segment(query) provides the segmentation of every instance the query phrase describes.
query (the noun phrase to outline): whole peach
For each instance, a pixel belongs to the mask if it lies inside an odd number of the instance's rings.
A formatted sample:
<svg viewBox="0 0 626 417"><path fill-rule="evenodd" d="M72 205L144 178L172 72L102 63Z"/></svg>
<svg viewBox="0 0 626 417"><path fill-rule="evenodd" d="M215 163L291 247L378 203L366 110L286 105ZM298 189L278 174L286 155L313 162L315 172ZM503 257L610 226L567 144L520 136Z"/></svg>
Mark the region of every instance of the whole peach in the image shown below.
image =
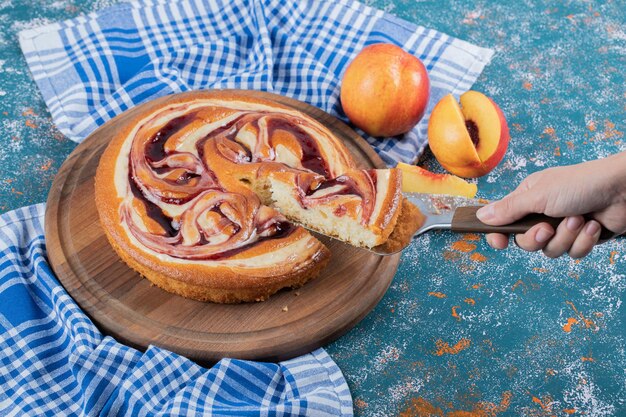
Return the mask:
<svg viewBox="0 0 626 417"><path fill-rule="evenodd" d="M349 65L344 75L341 87L341 102L344 110L351 122L372 136L393 136L408 132L412 128L421 120L427 106L430 92L430 83L426 69L419 59L393 44L374 44L364 48Z"/></svg>

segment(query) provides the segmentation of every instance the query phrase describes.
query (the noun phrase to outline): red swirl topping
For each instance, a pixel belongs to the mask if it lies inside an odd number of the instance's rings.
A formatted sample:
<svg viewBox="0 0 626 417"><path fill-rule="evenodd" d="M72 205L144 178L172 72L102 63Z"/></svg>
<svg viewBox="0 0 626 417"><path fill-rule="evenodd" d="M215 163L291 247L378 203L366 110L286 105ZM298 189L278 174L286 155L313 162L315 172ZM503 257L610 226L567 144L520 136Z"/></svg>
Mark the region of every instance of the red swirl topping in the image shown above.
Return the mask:
<svg viewBox="0 0 626 417"><path fill-rule="evenodd" d="M360 197L362 210L361 219L361 223L364 225L368 223L373 212L376 200L377 177L376 170L355 170L335 178L328 180L308 174L299 174L296 179L296 184L298 188L298 196L303 207L310 207L319 204L325 204L336 197L343 195L355 195ZM335 213L339 217L345 214L346 208L340 205Z"/></svg>
<svg viewBox="0 0 626 417"><path fill-rule="evenodd" d="M239 110L228 107L213 106L193 107L180 105L162 111L141 125L132 136L128 160L128 191L120 209L121 218L134 238L148 249L178 258L196 260L218 259L231 256L265 240L287 237L295 228L275 210L263 205L255 193L240 182L264 176L267 166L271 170L295 170L321 179L316 190L303 189L303 200L310 204L315 198L314 192L325 187L340 186L333 193L356 194L364 200L363 218L369 218L375 199L375 175L343 176L324 182L324 178L331 178L352 168L352 162L342 147L335 147L336 139L311 121L285 112Z"/></svg>

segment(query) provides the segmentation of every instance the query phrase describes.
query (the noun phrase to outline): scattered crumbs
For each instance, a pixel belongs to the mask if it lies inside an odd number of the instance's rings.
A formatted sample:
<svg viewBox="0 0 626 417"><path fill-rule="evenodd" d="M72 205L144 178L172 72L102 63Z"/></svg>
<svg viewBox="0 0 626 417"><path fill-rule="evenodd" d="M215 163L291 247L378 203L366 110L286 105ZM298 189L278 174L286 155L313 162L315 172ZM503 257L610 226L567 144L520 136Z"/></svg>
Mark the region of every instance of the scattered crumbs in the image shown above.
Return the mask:
<svg viewBox="0 0 626 417"><path fill-rule="evenodd" d="M354 406L360 410L367 408L368 404L367 402L360 398L356 398L354 401Z"/></svg>
<svg viewBox="0 0 626 417"><path fill-rule="evenodd" d="M532 397L532 402L538 404L544 412L550 413L552 412L553 400L551 396L547 395L545 395L542 400L535 396Z"/></svg>
<svg viewBox="0 0 626 417"><path fill-rule="evenodd" d="M577 309L571 301L566 301L566 304L570 306L570 307L578 317L579 320L577 322L583 323L584 327L585 328L589 328L597 332L598 328L598 327L593 320L586 317Z"/></svg>
<svg viewBox="0 0 626 417"><path fill-rule="evenodd" d="M459 268L462 273L467 274L474 273L472 272L476 270L476 265L474 264L462 263Z"/></svg>
<svg viewBox="0 0 626 417"><path fill-rule="evenodd" d="M295 295L296 297L300 295L300 292L299 291L295 291L294 293L294 297Z"/></svg>
<svg viewBox="0 0 626 417"><path fill-rule="evenodd" d="M23 148L23 143L19 137L15 136L14 136L8 144L7 148L6 149L14 153L20 152Z"/></svg>
<svg viewBox="0 0 626 417"><path fill-rule="evenodd" d="M519 155L512 155L505 163L505 167L509 170L514 171L518 171L524 169L527 165L527 161L526 157Z"/></svg>
<svg viewBox="0 0 626 417"><path fill-rule="evenodd" d="M400 359L401 351L395 346L387 346L381 350L376 356L373 361L374 363L374 369L379 371L383 369L388 363L397 361Z"/></svg>
<svg viewBox="0 0 626 417"><path fill-rule="evenodd" d="M424 382L422 379L415 377L404 378L399 384L396 384L389 388L386 396L385 397L386 401L394 404L398 404L406 398L414 395L421 391L424 387Z"/></svg>
<svg viewBox="0 0 626 417"><path fill-rule="evenodd" d="M457 305L451 307L451 313L452 317L456 319L457 321L461 321L461 318L457 311L458 307L459 308L461 307Z"/></svg>
<svg viewBox="0 0 626 417"><path fill-rule="evenodd" d="M288 306L284 306L283 308L282 306L282 311L284 312L288 312Z"/></svg>
<svg viewBox="0 0 626 417"><path fill-rule="evenodd" d="M608 120L604 120L604 130L602 133L602 139L604 140L623 137L623 132L619 131L615 129L615 124Z"/></svg>
<svg viewBox="0 0 626 417"><path fill-rule="evenodd" d="M571 332L572 328L573 325L578 323L579 321L575 318L570 317L570 318L567 319L567 323L562 326L563 331L568 333Z"/></svg>
<svg viewBox="0 0 626 417"><path fill-rule="evenodd" d="M595 417L607 417L617 415L616 410L614 405L605 403L605 397L602 393L603 390L597 386L589 376L586 368L588 368L583 361L575 361L564 369L563 377L569 381L568 386L562 391L563 399L563 403L567 404L568 408L576 410L577 415L583 415Z"/></svg>
<svg viewBox="0 0 626 417"><path fill-rule="evenodd" d="M472 261L479 262L486 262L487 260L487 258L482 254L478 252L477 252L470 254L470 258Z"/></svg>
<svg viewBox="0 0 626 417"><path fill-rule="evenodd" d="M452 403L438 397L438 402L442 403L442 406L435 406L430 402L421 397L415 398L411 398L400 413L398 417L492 417L496 417L500 414L506 412L509 408L511 403L512 395L511 391L506 391L501 395L500 404L488 401L468 401L463 409L453 407Z"/></svg>
<svg viewBox="0 0 626 417"><path fill-rule="evenodd" d="M462 21L463 24L470 25L474 25L478 22L475 21L478 19L483 19L484 17L481 12L480 10L473 10L475 11L470 11L466 13L464 18Z"/></svg>
<svg viewBox="0 0 626 417"><path fill-rule="evenodd" d="M511 287L511 293L516 292L519 287L524 295L525 294L530 290L538 290L540 289L540 285L535 282L530 278L526 278L526 282L522 279L518 279Z"/></svg>
<svg viewBox="0 0 626 417"><path fill-rule="evenodd" d="M455 261L459 259L460 259L461 255L459 253L449 250L444 250L442 254L443 258L448 261Z"/></svg>
<svg viewBox="0 0 626 417"><path fill-rule="evenodd" d="M445 298L446 296L446 294L439 292L428 292L428 295L431 296L438 298Z"/></svg>
<svg viewBox="0 0 626 417"><path fill-rule="evenodd" d="M42 164L39 168L43 171L47 171L51 168L52 164L52 160L50 158L46 163Z"/></svg>
<svg viewBox="0 0 626 417"><path fill-rule="evenodd" d="M436 407L429 402L424 399L420 397L418 398L412 398L409 403L405 408L399 415L399 417L421 417L440 416L444 416L443 409Z"/></svg>
<svg viewBox="0 0 626 417"><path fill-rule="evenodd" d="M547 161L546 161L544 156L542 155L540 156L535 156L531 158L530 159L530 160L535 166L540 168L545 166L547 165Z"/></svg>
<svg viewBox="0 0 626 417"><path fill-rule="evenodd" d="M543 133L549 136L550 139L555 140L557 139L556 132L555 128L549 126L544 129Z"/></svg>
<svg viewBox="0 0 626 417"><path fill-rule="evenodd" d="M461 338L459 341L452 346L440 339L435 342L436 346L436 350L433 352L437 356L441 356L445 354L455 355L468 348L471 343L469 339L465 338Z"/></svg>
<svg viewBox="0 0 626 417"><path fill-rule="evenodd" d="M459 240L457 241L452 243L451 248L456 251L464 253L467 253L473 251L477 248L477 244L469 243L463 240Z"/></svg>

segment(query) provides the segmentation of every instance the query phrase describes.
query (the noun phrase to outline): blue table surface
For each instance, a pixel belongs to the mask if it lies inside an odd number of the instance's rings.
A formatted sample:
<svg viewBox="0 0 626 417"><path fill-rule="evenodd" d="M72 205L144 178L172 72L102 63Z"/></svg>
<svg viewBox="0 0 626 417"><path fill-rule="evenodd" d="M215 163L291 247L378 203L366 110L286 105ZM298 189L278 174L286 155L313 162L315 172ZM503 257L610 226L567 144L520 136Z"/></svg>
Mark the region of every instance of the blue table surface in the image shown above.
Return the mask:
<svg viewBox="0 0 626 417"><path fill-rule="evenodd" d="M514 249L502 252L491 250L480 236L440 232L425 235L406 250L391 288L375 310L349 333L326 348L349 380L357 416L457 416L611 416L626 415L626 318L622 301L626 286L626 246L624 238L604 244L581 262L565 258L556 260ZM623 0L558 1L504 0L499 2L441 0L437 1L381 0L367 2L402 18L496 50L496 55L473 88L490 96L504 109L511 131L511 144L503 162L493 171L478 181L479 197L498 198L511 191L527 174L555 165L571 164L605 156L626 149L624 138L626 103L626 5ZM0 6L0 212L45 200L54 175L75 145L58 132L31 77L17 42L18 31L93 11L116 2L111 0L35 1L4 0ZM426 155L422 164L431 169L442 170L432 156Z"/></svg>

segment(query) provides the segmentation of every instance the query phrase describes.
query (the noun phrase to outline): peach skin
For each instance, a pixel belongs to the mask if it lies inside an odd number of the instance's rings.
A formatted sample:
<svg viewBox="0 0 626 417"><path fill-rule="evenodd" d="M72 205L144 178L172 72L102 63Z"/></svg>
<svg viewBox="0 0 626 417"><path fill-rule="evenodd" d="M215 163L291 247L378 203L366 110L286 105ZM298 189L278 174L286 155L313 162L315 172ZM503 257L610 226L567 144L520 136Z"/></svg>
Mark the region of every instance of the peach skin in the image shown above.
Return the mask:
<svg viewBox="0 0 626 417"><path fill-rule="evenodd" d="M445 169L456 175L467 178L481 177L491 171L503 158L509 143L510 136L507 122L501 109L489 98L480 92L469 91L460 96L461 107L451 94L442 98L432 111L428 128L429 145L436 158Z"/></svg>
<svg viewBox="0 0 626 417"><path fill-rule="evenodd" d="M444 195L461 196L469 198L474 198L477 192L477 188L476 184L470 183L456 176L448 174L437 174L417 166L403 163L398 163L397 167L402 171L402 192L413 192Z"/></svg>
<svg viewBox="0 0 626 417"><path fill-rule="evenodd" d="M374 44L364 48L349 65L342 80L340 99L344 110L351 122L372 136L395 136L407 132L416 125L423 116L429 99L430 83L426 69L420 60L396 45L388 44Z"/></svg>

